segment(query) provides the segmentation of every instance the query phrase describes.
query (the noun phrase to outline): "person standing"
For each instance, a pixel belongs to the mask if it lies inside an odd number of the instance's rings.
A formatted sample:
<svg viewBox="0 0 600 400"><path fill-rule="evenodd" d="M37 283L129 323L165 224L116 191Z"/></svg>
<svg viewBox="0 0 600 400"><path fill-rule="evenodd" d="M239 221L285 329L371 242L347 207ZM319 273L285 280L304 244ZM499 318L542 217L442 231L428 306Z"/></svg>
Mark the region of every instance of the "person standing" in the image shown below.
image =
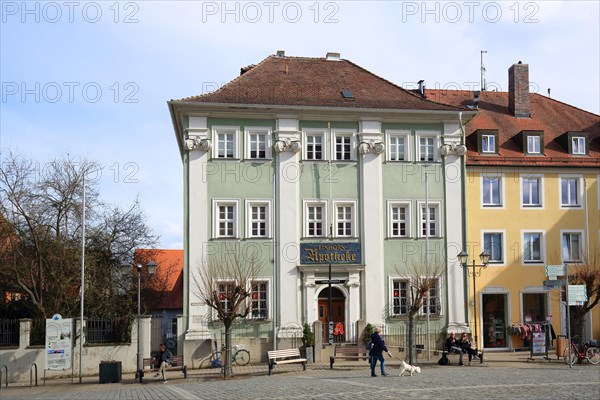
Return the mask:
<svg viewBox="0 0 600 400"><path fill-rule="evenodd" d="M445 346L448 352L449 353L453 352L459 354L459 365L463 366L463 351L457 338L455 332L451 332L449 337L446 339Z"/></svg>
<svg viewBox="0 0 600 400"><path fill-rule="evenodd" d="M164 343L161 343L159 347L160 350L154 358L155 363L158 367L158 372L154 376L154 378L157 378L162 375L163 383L167 383L166 377L165 370L172 364L173 358L171 351L167 349Z"/></svg>
<svg viewBox="0 0 600 400"><path fill-rule="evenodd" d="M382 329L376 326L372 335L371 336L371 348L369 353L370 357L370 361L371 375L373 377L377 376L375 373L375 369L378 359L380 363L381 375L384 376L389 376L385 371L384 362L383 352L386 351L391 358L391 355L384 342L380 335Z"/></svg>

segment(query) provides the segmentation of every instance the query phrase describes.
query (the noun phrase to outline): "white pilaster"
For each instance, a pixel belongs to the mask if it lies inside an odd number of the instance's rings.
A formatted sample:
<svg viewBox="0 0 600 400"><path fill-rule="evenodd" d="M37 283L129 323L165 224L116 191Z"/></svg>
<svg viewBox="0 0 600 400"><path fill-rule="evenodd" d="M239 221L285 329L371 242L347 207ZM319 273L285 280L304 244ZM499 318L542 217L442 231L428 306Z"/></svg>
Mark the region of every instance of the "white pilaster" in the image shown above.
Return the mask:
<svg viewBox="0 0 600 400"><path fill-rule="evenodd" d="M456 255L461 252L463 244L463 222L464 214L463 181L463 165L462 158L466 150L461 143L461 134L460 125L456 123L444 123L444 143L442 148L445 184L445 206L447 245L447 264L448 268L446 286L448 293L447 313L449 326L461 326L466 324L465 307L465 290L464 273Z"/></svg>
<svg viewBox="0 0 600 400"><path fill-rule="evenodd" d="M368 301L361 302L365 305L364 318L374 324L382 324L384 320L383 311L385 307L385 292L382 288L384 284L384 256L383 247L384 219L385 211L383 207L382 172L382 155L384 148L380 121L361 121L360 126L360 136L359 155L361 159L360 168L360 188L362 219L361 223L362 231L361 238L362 242L363 262L365 264L363 296L368 296Z"/></svg>
<svg viewBox="0 0 600 400"><path fill-rule="evenodd" d="M210 222L207 218L209 211L209 203L207 185L207 165L209 161L210 147L210 135L208 130L206 117L189 117L189 127L187 131L186 146L189 152L188 157L189 163L187 188L189 197L187 204L189 235L188 263L189 289L188 293L189 299L188 331L186 333L186 340L203 339L210 338L207 323L208 308L200 299L198 295L200 280L199 272L205 260L205 252L209 239L208 235Z"/></svg>
<svg viewBox="0 0 600 400"><path fill-rule="evenodd" d="M297 265L299 250L298 246L299 238L301 213L299 209L299 188L300 172L299 161L300 157L299 134L299 120L289 118L281 118L277 120L275 143L275 149L278 158L276 166L276 178L277 228L278 236L274 239L279 245L278 259L277 263L278 267L277 276L275 280L275 301L279 301L276 318L280 327L290 323L299 323L301 319L301 304L300 299L301 293Z"/></svg>
<svg viewBox="0 0 600 400"><path fill-rule="evenodd" d="M349 293L348 312L348 322L353 323L360 319L360 272L350 272L348 278L347 284Z"/></svg>

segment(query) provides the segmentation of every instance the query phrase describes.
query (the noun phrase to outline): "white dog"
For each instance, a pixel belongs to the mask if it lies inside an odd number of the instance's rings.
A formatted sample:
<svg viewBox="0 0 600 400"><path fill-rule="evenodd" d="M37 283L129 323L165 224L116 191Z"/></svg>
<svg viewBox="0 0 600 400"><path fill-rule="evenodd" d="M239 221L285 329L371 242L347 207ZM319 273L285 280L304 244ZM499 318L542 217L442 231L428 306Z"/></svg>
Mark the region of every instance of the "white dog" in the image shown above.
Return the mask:
<svg viewBox="0 0 600 400"><path fill-rule="evenodd" d="M421 373L421 368L418 366L413 366L409 364L404 361L401 361L400 368L399 376L403 376L405 372L409 372L411 377L415 372L417 373Z"/></svg>

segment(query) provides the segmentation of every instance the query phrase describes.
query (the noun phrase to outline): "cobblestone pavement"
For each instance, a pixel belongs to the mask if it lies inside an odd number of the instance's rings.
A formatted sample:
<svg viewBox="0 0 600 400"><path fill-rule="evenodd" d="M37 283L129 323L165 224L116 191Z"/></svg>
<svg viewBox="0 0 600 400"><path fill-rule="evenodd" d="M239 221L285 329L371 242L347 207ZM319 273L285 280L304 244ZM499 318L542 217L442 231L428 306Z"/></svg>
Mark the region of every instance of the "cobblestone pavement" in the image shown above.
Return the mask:
<svg viewBox="0 0 600 400"><path fill-rule="evenodd" d="M266 365L238 368L234 379L224 381L212 370L193 370L187 380L172 371L166 384L150 379L144 384L135 383L131 375L124 375L123 383L99 385L96 378L87 378L83 384L71 384L71 380L49 381L46 385L30 388L16 385L0 391L0 400L48 399L64 400L77 399L101 400L106 399L140 400L145 399L208 399L213 400L242 399L363 399L367 398L390 399L538 399L600 399L600 367L586 364L569 368L566 364L558 362L490 362L461 367L457 366L441 367L435 364L422 364L422 373L398 378L398 366L391 362L387 367L388 377L369 377L368 364L337 363L332 371L327 364L313 364L305 371L298 365L277 366L272 376L267 376Z"/></svg>

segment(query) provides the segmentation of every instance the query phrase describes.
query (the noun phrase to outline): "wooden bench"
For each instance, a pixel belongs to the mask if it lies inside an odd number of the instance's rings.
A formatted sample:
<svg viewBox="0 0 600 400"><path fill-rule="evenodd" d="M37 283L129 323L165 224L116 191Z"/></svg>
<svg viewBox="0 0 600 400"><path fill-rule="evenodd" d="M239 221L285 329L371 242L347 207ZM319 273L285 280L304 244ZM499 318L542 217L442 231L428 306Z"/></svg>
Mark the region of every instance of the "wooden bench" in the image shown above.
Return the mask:
<svg viewBox="0 0 600 400"><path fill-rule="evenodd" d="M334 349L334 355L330 357L330 369L333 369L333 366L335 359L365 360L369 360L369 351L363 346L342 346L336 345Z"/></svg>
<svg viewBox="0 0 600 400"><path fill-rule="evenodd" d="M169 371L181 371L186 379L187 377L187 366L185 366L183 362L183 358L183 355L174 356L171 365L164 370ZM154 358L143 358L143 362L142 375L140 378L140 382L142 382L143 374L144 370L149 366L151 372L156 372L159 370L155 366L155 362Z"/></svg>
<svg viewBox="0 0 600 400"><path fill-rule="evenodd" d="M445 348L442 349L437 351L436 353L438 352L443 355L447 355L445 356L447 357L451 355L457 355L455 356L459 357L459 353L457 352L450 352ZM484 359L483 351L478 350L477 353L477 357L479 358L479 362L483 364L483 357ZM467 357L467 363L468 361L468 355L467 353L463 351L463 357Z"/></svg>
<svg viewBox="0 0 600 400"><path fill-rule="evenodd" d="M277 350L267 351L268 355L268 363L269 369L268 373L270 376L275 365L293 363L302 363L304 371L306 368L307 358L301 358L300 351L297 347L293 349Z"/></svg>

